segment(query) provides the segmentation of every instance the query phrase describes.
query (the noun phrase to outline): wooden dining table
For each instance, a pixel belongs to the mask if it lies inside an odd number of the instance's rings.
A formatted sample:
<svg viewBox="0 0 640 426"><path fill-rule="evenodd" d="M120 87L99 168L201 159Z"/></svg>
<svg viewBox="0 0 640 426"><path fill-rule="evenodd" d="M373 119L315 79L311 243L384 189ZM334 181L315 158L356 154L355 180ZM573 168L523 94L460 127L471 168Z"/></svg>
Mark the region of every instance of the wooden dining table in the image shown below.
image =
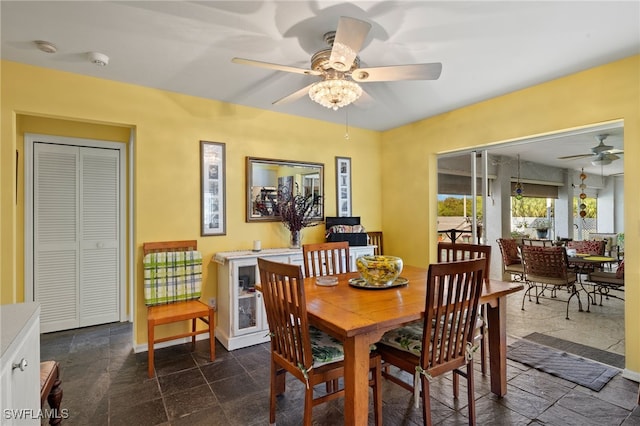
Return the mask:
<svg viewBox="0 0 640 426"><path fill-rule="evenodd" d="M308 316L311 324L337 338L343 342L345 354L345 373L344 378L345 394L344 413L346 425L366 425L368 417L369 387L368 385L370 345L375 344L385 332L416 320L423 318L426 296L427 269L405 265L400 276L408 279L408 285L381 289L356 288L349 285L349 279L359 277L358 273L349 273L337 275L339 283L335 286L318 286L314 277L306 278L304 283ZM498 396L505 396L507 389L506 364L506 319L507 295L523 289L523 285L519 283L491 280L485 283L480 302L487 305L488 327L488 341L490 360L490 375L491 391Z"/></svg>

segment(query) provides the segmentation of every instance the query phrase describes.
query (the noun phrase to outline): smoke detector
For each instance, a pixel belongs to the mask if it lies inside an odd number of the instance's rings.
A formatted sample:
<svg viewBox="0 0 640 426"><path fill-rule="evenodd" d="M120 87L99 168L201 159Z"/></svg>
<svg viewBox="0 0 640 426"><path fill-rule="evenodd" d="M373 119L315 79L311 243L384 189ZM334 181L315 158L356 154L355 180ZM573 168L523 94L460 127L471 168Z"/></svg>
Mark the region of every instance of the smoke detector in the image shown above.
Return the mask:
<svg viewBox="0 0 640 426"><path fill-rule="evenodd" d="M90 62L98 66L102 67L107 66L109 62L109 58L107 55L97 52L89 52L88 55Z"/></svg>
<svg viewBox="0 0 640 426"><path fill-rule="evenodd" d="M41 40L37 40L33 42L35 43L37 48L42 51L46 53L52 54L57 52L57 48L53 43L46 41Z"/></svg>

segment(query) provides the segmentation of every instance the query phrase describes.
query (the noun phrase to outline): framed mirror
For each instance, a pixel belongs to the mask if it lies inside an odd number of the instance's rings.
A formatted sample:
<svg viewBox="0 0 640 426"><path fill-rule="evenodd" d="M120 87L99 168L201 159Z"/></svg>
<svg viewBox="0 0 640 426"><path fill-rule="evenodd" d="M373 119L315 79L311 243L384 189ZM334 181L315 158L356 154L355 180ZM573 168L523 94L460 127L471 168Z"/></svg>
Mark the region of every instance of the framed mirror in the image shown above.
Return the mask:
<svg viewBox="0 0 640 426"><path fill-rule="evenodd" d="M246 222L263 221L280 221L276 206L279 187L291 187L294 193L299 193L305 196L310 194L317 198L318 202L314 207L314 213L313 217L320 221L324 220L324 213L322 199L324 195L324 164L320 163L270 159L251 157L247 157L246 164Z"/></svg>

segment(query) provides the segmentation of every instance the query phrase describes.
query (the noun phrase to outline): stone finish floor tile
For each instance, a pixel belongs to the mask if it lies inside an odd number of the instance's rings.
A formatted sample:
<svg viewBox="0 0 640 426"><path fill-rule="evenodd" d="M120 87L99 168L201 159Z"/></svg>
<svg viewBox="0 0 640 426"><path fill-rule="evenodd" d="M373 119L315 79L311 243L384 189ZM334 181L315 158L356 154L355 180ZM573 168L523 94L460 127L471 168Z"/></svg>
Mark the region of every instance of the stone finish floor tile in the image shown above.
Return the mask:
<svg viewBox="0 0 640 426"><path fill-rule="evenodd" d="M155 350L156 375L150 380L147 375L147 352L134 353L132 345L132 325L127 323L114 323L41 335L41 358L60 361L63 392L62 408L69 409L69 418L64 420L63 425L138 425L142 426L203 425L248 426L269 424L270 347L268 343L229 352L216 341L216 361L210 362L208 340L197 341L194 353L189 343ZM638 384L619 375L613 378L599 393L509 360L507 364L508 393L503 399L491 394L489 376L482 376L476 359L475 392L478 425L598 425L640 425L640 406L636 405ZM509 297L507 311L508 344L534 331L624 355L624 332L622 302L614 299L605 300L602 306L590 306L591 312L578 312L573 303L570 309L570 321L564 318L565 304L546 299L539 304L525 302L525 312L520 309L523 292ZM451 374L433 379L430 387L433 425L467 425L466 379L460 380L460 399L453 399ZM383 379L383 424L413 426L422 424L422 408L414 408L412 393ZM303 420L304 384L289 375L286 384L286 393L277 398L276 420L279 426L299 426ZM343 423L343 400L339 399L313 408L313 425L334 425ZM368 424L373 424L372 402ZM403 379L412 382L412 375L404 374ZM324 386L317 386L317 394L324 392Z"/></svg>

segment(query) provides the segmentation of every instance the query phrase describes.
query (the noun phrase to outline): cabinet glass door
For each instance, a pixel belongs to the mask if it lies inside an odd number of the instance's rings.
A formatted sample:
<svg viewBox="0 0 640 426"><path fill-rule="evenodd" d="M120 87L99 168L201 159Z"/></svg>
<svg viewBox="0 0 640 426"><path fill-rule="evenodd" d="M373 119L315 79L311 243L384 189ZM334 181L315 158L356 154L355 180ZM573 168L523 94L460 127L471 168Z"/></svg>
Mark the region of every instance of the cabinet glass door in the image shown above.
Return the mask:
<svg viewBox="0 0 640 426"><path fill-rule="evenodd" d="M262 327L262 305L261 294L255 290L256 283L259 282L259 272L256 264L252 262L245 265L239 265L235 277L235 281L236 301L237 305L234 314L234 334L239 335L254 332Z"/></svg>

